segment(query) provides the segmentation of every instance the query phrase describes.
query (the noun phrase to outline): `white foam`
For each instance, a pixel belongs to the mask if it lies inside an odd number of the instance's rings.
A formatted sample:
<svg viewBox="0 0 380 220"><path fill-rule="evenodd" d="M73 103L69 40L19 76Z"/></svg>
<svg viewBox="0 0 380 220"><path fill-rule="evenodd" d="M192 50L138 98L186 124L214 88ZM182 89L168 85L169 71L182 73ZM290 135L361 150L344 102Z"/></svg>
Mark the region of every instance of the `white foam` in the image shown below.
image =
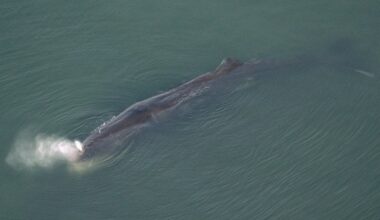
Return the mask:
<svg viewBox="0 0 380 220"><path fill-rule="evenodd" d="M375 77L375 74L370 72L358 69L354 69L356 72L368 77L373 78Z"/></svg>
<svg viewBox="0 0 380 220"><path fill-rule="evenodd" d="M19 169L42 168L51 168L60 163L65 162L74 162L78 160L80 156L83 151L83 146L81 142L76 140L72 141L66 138L54 136L54 135L49 136L43 134L39 134L34 137L31 135L26 133L22 133L16 140L11 150L6 159L7 163L14 168Z"/></svg>
<svg viewBox="0 0 380 220"><path fill-rule="evenodd" d="M74 142L76 148L81 152L83 152L83 145L80 141L76 140Z"/></svg>

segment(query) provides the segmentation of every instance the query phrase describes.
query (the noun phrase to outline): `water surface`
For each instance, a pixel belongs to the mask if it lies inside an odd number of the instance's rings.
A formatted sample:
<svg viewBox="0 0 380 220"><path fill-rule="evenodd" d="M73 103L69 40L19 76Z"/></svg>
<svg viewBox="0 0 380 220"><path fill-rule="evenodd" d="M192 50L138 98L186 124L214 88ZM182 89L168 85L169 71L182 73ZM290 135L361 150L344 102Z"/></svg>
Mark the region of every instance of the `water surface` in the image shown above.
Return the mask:
<svg viewBox="0 0 380 220"><path fill-rule="evenodd" d="M378 219L380 215L380 149L380 52L380 4L377 0L357 1L352 0L316 1L245 1L89 1L3 0L0 4L0 160L0 219ZM34 157L30 152L14 167L7 160L11 151L21 145L23 149L35 144L35 137L74 140L83 140L90 131L135 102L169 89L200 74L214 69L224 57L235 57L244 61L254 57L286 59L301 56L317 58L321 65L311 65L306 68L281 69L252 77L243 77L194 100L138 134L128 144L128 151L113 161L86 173L72 173L63 165L27 163Z"/></svg>

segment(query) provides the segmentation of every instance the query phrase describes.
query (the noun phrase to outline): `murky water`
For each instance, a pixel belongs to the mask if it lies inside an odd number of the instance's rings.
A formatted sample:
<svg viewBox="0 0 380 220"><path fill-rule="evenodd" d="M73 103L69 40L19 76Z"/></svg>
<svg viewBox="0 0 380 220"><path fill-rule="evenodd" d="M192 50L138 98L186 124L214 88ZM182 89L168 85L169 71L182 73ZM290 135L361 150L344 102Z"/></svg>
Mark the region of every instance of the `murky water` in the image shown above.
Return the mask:
<svg viewBox="0 0 380 220"><path fill-rule="evenodd" d="M5 1L0 2L0 160L0 219L378 219L380 198L380 63L380 3L374 0L362 1L344 0L326 1L80 1ZM82 140L95 128L133 103L170 89L198 75L214 69L224 57L236 57L243 61L254 58L290 59L300 57L315 61L301 68L283 68L251 76L244 76L219 84L207 93L188 102L180 108L137 133L125 145L126 151L102 164L88 164L72 169L72 162L76 157L75 140Z"/></svg>

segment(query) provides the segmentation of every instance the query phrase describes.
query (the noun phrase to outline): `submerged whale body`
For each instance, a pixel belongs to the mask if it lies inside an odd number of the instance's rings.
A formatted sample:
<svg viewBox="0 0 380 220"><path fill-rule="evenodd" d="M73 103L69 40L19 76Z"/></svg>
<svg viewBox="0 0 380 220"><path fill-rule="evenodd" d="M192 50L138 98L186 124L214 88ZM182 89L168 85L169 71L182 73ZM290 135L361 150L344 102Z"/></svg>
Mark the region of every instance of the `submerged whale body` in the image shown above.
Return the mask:
<svg viewBox="0 0 380 220"><path fill-rule="evenodd" d="M286 63L281 63L271 60L252 60L244 63L232 58L225 58L215 70L201 75L181 85L168 91L149 98L134 104L107 122L104 123L93 131L83 142L78 148L81 152L80 160L84 160L93 157L100 152L106 151L109 146L105 146L105 142L108 140L121 135L125 136L134 131L135 128L145 124L152 120L157 114L167 111L176 107L185 101L195 96L201 91L215 81L228 75L232 75L239 72L252 73L273 69L288 64Z"/></svg>

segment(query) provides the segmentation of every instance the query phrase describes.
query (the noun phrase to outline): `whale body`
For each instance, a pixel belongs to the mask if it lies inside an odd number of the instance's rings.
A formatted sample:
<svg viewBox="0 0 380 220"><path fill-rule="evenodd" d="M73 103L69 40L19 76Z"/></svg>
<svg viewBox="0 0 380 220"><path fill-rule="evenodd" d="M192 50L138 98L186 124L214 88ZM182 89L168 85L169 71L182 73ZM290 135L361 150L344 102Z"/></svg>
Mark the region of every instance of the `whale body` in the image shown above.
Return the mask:
<svg viewBox="0 0 380 220"><path fill-rule="evenodd" d="M273 60L252 60L245 62L240 62L239 60L231 58L225 58L215 70L201 75L185 83L166 92L157 95L136 103L132 105L116 116L104 123L93 131L91 133L78 148L81 152L80 160L84 160L95 156L99 152L105 151L110 146L105 146L104 142L109 139L121 134L126 135L131 132L137 127L145 124L151 121L155 118L155 116L163 112L168 111L178 106L185 101L195 96L204 88L208 86L213 82L228 75L232 75L240 71L244 71L244 73L254 73L262 71L274 69L288 64L287 62L279 63Z"/></svg>

